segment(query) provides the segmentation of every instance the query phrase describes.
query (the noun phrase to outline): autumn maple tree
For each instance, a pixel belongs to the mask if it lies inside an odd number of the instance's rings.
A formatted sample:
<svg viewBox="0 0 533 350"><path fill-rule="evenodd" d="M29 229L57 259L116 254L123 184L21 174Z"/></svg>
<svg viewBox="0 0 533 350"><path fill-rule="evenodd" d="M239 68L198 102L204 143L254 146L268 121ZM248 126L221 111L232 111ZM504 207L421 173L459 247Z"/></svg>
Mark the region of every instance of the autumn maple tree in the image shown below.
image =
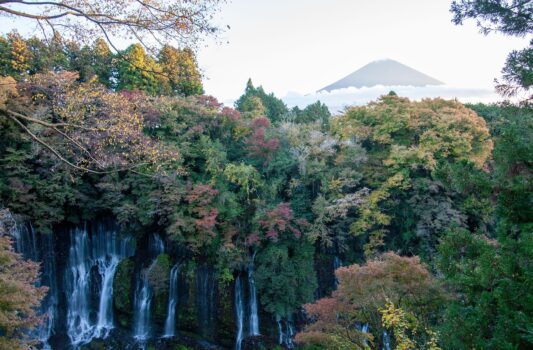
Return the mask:
<svg viewBox="0 0 533 350"><path fill-rule="evenodd" d="M36 311L47 290L47 287L36 287L39 277L39 265L34 262L24 260L22 256L14 252L11 236L16 229L14 221L9 211L1 208L0 213L0 328L1 332L0 339L0 350L20 350L27 349L29 345L24 334L42 322L42 317L38 316Z"/></svg>
<svg viewBox="0 0 533 350"><path fill-rule="evenodd" d="M322 298L311 304L304 305L305 310L312 323L296 336L296 341L302 344L317 344L336 349L364 349L369 342L378 347L383 330L393 325L394 321L386 322L381 321L383 317L390 314L381 311L392 303L416 316L418 322L427 326L434 320L435 313L445 298L445 295L437 280L431 274L418 257L402 257L390 252L369 261L363 265L356 264L337 269L338 289L332 293L331 297ZM369 333L362 332L361 327L355 327L355 325L369 324Z"/></svg>

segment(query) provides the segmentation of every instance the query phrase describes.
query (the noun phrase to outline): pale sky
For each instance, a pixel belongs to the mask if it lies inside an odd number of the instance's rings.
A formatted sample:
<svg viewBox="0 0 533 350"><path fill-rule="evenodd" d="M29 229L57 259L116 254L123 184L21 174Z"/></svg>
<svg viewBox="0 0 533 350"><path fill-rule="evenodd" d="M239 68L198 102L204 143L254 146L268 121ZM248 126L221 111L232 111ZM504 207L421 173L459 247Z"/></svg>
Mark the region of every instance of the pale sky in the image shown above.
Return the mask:
<svg viewBox="0 0 533 350"><path fill-rule="evenodd" d="M302 94L311 93L339 79L372 61L385 58L394 59L446 83L446 85L459 88L493 89L493 79L499 76L507 55L511 50L525 48L529 38L515 38L497 34L481 35L472 20L461 27L451 23L452 14L448 11L452 0L234 0L224 6L218 17L219 23L231 26L221 37L221 44L210 43L198 53L199 63L206 77L204 84L207 93L215 96L221 101L235 99L242 94L247 80L250 76L254 83L281 97L291 92Z"/></svg>
<svg viewBox="0 0 533 350"><path fill-rule="evenodd" d="M469 102L478 97L485 102L500 98L493 93L493 80L499 76L508 53L512 50L525 48L531 38L516 38L493 33L487 36L481 35L472 20L461 26L451 24L452 15L449 11L451 0L228 0L215 19L220 26L231 26L216 40L207 40L198 52L198 61L204 76L204 85L206 92L229 104L243 93L247 79L251 77L255 85L262 85L267 92L273 92L290 105L305 105L318 99L335 106L365 102L388 90L381 88L342 92L333 96L314 95L316 91L353 72L371 61L389 57L444 82L447 89L427 91L433 95L449 98L464 96ZM36 30L35 26L25 24L18 19L0 18L0 32L6 33L15 28L27 35ZM407 90L406 96L414 98L425 96L426 90ZM128 46L125 40L120 46Z"/></svg>

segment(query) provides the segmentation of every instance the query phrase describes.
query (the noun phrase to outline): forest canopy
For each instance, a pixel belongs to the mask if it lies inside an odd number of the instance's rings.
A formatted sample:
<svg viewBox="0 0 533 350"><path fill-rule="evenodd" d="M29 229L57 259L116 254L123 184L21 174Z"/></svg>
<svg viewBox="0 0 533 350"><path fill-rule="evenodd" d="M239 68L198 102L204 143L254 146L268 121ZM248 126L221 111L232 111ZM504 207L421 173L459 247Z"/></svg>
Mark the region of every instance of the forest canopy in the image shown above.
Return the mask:
<svg viewBox="0 0 533 350"><path fill-rule="evenodd" d="M189 337L240 349L275 349L279 346L306 349L530 349L533 345L532 265L533 257L533 110L528 98L515 103L469 104L438 98L411 100L392 92L364 105L348 107L335 115L320 100L305 107L292 107L249 79L241 96L230 107L205 94L194 48L183 44L215 31L210 20L220 1L80 1L38 3L0 0L0 14L23 17L39 22L45 36L24 38L15 31L0 37L0 349L22 349L39 340L34 334L50 316L61 321L43 342L79 347L65 329L84 318L71 309L85 307L88 324L104 312L93 305L106 284L112 296L105 302L111 312L111 326L128 335L106 338L96 331L83 346L114 346L127 337L137 340L139 299L144 295L150 326L165 338L165 349L183 349L182 339L166 332L172 307L175 313L174 326ZM453 1L451 9L456 25L473 18L485 34L494 31L517 36L531 34L531 3L526 1ZM504 92L531 91L531 47L510 53L503 71ZM65 287L71 272L88 291L83 303L68 303L69 294L58 297L53 312L41 308L51 289ZM51 242L56 279L51 283L49 267L28 260L21 247L44 250L45 242ZM137 41L121 51L115 47L111 38L128 34ZM122 252L95 252L108 243ZM33 242L23 242L24 231L35 235ZM114 230L104 232L99 226L110 221ZM154 46L143 41L147 35L157 39ZM86 280L76 274L83 269Z"/></svg>

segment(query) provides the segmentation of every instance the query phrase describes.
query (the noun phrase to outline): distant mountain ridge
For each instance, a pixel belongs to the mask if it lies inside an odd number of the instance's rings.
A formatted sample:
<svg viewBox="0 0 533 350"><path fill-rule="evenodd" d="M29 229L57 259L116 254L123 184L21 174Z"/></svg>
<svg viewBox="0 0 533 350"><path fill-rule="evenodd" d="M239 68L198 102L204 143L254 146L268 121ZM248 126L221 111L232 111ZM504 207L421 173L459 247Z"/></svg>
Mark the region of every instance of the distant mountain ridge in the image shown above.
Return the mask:
<svg viewBox="0 0 533 350"><path fill-rule="evenodd" d="M421 87L433 85L443 85L444 83L401 63L391 59L387 59L372 62L366 65L347 76L319 90L319 92L324 91L329 91L352 87L358 88L365 87L371 87L379 85L388 86L408 86Z"/></svg>

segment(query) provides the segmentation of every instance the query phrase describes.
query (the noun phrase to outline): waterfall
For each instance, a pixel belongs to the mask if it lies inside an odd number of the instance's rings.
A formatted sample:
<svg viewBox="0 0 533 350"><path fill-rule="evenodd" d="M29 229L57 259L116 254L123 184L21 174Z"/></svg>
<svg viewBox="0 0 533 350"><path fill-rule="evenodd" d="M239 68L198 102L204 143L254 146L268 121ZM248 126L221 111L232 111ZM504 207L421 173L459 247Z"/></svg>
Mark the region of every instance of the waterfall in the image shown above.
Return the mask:
<svg viewBox="0 0 533 350"><path fill-rule="evenodd" d="M288 318L284 320L279 316L276 316L276 320L278 327L278 344L283 345L289 349L294 348L293 338L295 334L294 329L291 318Z"/></svg>
<svg viewBox="0 0 533 350"><path fill-rule="evenodd" d="M338 256L334 256L334 261L333 259L334 266L334 270L335 270L342 266L342 262L340 258Z"/></svg>
<svg viewBox="0 0 533 350"><path fill-rule="evenodd" d="M72 345L76 348L89 342L95 337L106 337L114 326L113 321L112 299L113 295L113 279L118 265L121 260L134 254L133 244L129 238L121 239L115 230L110 230L102 225L97 225L96 229L90 235L86 228L75 228L70 231L70 245L68 259L65 274L65 287L67 299L67 309L66 318L68 335ZM95 284L99 287L97 291L98 305L92 305ZM94 282L95 271L98 280ZM98 310L95 318L93 310Z"/></svg>
<svg viewBox="0 0 533 350"><path fill-rule="evenodd" d="M205 264L203 264L196 269L197 275L196 281L197 291L196 305L198 322L198 331L200 335L206 338L212 337L214 329L214 323L216 311L215 304L215 299L216 285L212 268Z"/></svg>
<svg viewBox="0 0 533 350"><path fill-rule="evenodd" d="M40 235L35 231L31 225L20 225L15 227L13 234L15 242L15 249L18 253L22 254L25 259L29 259L41 263L41 275L37 286L45 286L49 287L47 295L44 298L39 309L41 315L44 315L44 320L30 336L40 342L44 350L52 349L48 343L49 338L54 334L55 322L57 315L57 306L58 302L57 287L56 259L54 247L53 234L48 234Z"/></svg>
<svg viewBox="0 0 533 350"><path fill-rule="evenodd" d="M168 299L167 317L165 323L164 337L171 337L175 336L176 324L176 307L178 299L178 287L179 265L175 264L171 270L170 274L169 301Z"/></svg>
<svg viewBox="0 0 533 350"><path fill-rule="evenodd" d="M336 289L338 285L338 280L335 274L335 271L342 266L342 262L340 258L339 257L335 255L334 258L333 262L334 274L334 288Z"/></svg>
<svg viewBox="0 0 533 350"><path fill-rule="evenodd" d="M150 337L150 310L152 298L152 292L147 277L147 273L143 273L138 283L138 287L136 292L134 305L136 313L135 322L134 337L138 340L144 341Z"/></svg>
<svg viewBox="0 0 533 350"><path fill-rule="evenodd" d="M367 323L362 324L358 322L356 322L355 327L357 329L363 333L368 333L369 328L369 324ZM366 346L368 342L366 338L363 341L364 345Z"/></svg>
<svg viewBox="0 0 533 350"><path fill-rule="evenodd" d="M90 288L90 271L91 265L88 232L84 229L78 229L71 230L71 242L67 270L65 275L66 279L65 284L67 288L67 301L68 305L67 314L67 321L68 335L71 341L72 345L77 346L88 342L92 339L94 329L90 319Z"/></svg>
<svg viewBox="0 0 533 350"><path fill-rule="evenodd" d="M253 274L253 265L250 265L248 269L248 288L250 300L250 306L249 329L249 335L256 336L260 335L259 328L259 322L257 301L256 288L254 279Z"/></svg>
<svg viewBox="0 0 533 350"><path fill-rule="evenodd" d="M384 330L383 333L382 339L383 345L382 350L390 350L392 349L391 344L390 336L386 330Z"/></svg>
<svg viewBox="0 0 533 350"><path fill-rule="evenodd" d="M276 320L278 328L278 342L280 345L283 344L285 336L283 330L282 322L280 317L278 316L276 316Z"/></svg>
<svg viewBox="0 0 533 350"><path fill-rule="evenodd" d="M113 311L112 307L113 289L113 280L117 266L120 261L116 257L112 256L108 264L99 264L98 266L99 272L103 277L102 289L100 297L98 316L98 320L96 328L99 337L105 337L108 335L108 331L113 328Z"/></svg>
<svg viewBox="0 0 533 350"><path fill-rule="evenodd" d="M164 243L158 235L153 234L149 236L148 243L148 254L152 261L150 265L147 269L140 271L139 279L137 277L137 286L134 297L134 338L142 342L150 338L151 324L151 304L153 296L153 292L148 280L148 273L152 268L156 262L157 256L164 252Z"/></svg>
<svg viewBox="0 0 533 350"><path fill-rule="evenodd" d="M244 317L244 305L242 293L242 285L241 281L240 276L238 276L235 283L235 307L236 311L237 331L236 339L235 350L240 350L243 337Z"/></svg>
<svg viewBox="0 0 533 350"><path fill-rule="evenodd" d="M149 253L152 257L156 257L160 254L164 252L164 243L159 235L155 234L153 234L149 236L148 246L149 244Z"/></svg>

